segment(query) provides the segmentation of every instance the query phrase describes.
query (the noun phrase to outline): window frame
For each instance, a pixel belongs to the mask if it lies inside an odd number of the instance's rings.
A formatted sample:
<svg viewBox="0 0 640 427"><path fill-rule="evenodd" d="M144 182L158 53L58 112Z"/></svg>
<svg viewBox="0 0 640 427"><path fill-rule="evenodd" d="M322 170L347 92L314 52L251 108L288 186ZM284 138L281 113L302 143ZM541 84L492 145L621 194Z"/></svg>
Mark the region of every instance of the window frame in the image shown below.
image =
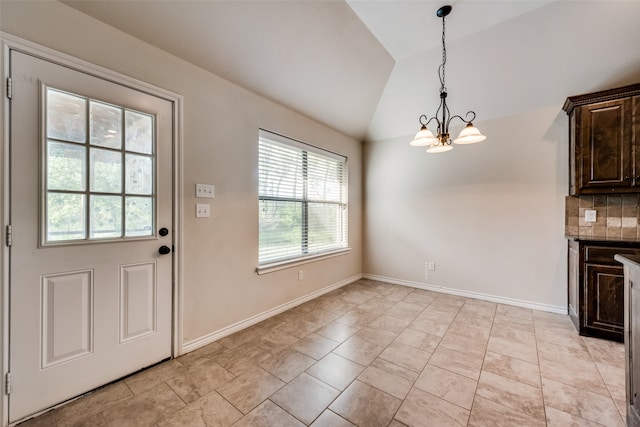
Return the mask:
<svg viewBox="0 0 640 427"><path fill-rule="evenodd" d="M84 245L91 245L118 242L131 242L145 240L156 240L157 208L157 117L153 114L82 94L69 91L62 88L41 83L40 88L40 112L39 183L39 248ZM84 141L75 141L48 136L48 101L49 91L53 91L85 99L85 136ZM67 144L84 148L84 156L85 167L83 180L84 190L52 190L48 188L48 172L50 166L48 156L49 142ZM53 240L48 239L49 230L48 217L49 213L48 202L49 194L75 194L84 196L83 211L84 238ZM122 125L121 148L104 147L91 142L90 125L90 109L93 103L121 109ZM90 158L91 148L120 154L122 160L121 167L121 188L119 192L95 191L91 189L91 165ZM120 216L121 222L121 236L105 237L91 237L91 195L96 196L112 196L121 198ZM126 112L148 116L152 121L152 141L151 152L147 153L128 149L125 145ZM141 156L151 159L151 192L147 194L140 194L128 192L126 188L126 161L127 155ZM136 197L150 199L152 212L150 233L145 235L126 235L126 205L127 199Z"/></svg>
<svg viewBox="0 0 640 427"><path fill-rule="evenodd" d="M338 256L349 252L348 235L348 157L344 155L297 140L263 129L259 129L258 142L258 211L264 201L300 203L302 212L300 252L298 254L287 256L265 258L261 259L260 246L261 235L260 214L258 218L258 265L255 272L262 274L322 259ZM286 197L261 194L260 182L262 178L261 145L269 142L275 145L280 145L290 149L299 151L301 155L302 185L302 197ZM326 200L318 200L310 197L308 189L308 163L309 153L337 162L333 164L339 164L342 172L340 179L340 201ZM309 252L309 204L315 203L327 206L336 205L342 210L335 230L339 238L339 243L328 248Z"/></svg>

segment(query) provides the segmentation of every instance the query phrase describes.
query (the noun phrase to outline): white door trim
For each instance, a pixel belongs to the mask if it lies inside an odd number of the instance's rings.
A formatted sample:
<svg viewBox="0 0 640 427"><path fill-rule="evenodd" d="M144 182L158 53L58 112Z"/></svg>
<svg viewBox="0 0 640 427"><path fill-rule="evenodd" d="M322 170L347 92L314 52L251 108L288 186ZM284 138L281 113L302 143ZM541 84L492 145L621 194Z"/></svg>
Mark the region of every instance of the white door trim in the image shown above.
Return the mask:
<svg viewBox="0 0 640 427"><path fill-rule="evenodd" d="M125 86L162 98L172 103L173 117L173 222L174 238L173 269L172 356L176 357L183 353L183 261L181 256L183 245L183 111L184 100L181 95L88 62L6 33L0 31L2 87L2 101L0 105L1 118L0 123L0 188L2 192L0 199L1 240L0 249L0 341L2 347L0 353L0 392L2 396L0 408L0 426L8 426L8 397L5 391L5 376L9 369L9 252L5 240L5 231L10 219L9 192L9 100L7 96L7 80L10 71L9 50L16 50Z"/></svg>

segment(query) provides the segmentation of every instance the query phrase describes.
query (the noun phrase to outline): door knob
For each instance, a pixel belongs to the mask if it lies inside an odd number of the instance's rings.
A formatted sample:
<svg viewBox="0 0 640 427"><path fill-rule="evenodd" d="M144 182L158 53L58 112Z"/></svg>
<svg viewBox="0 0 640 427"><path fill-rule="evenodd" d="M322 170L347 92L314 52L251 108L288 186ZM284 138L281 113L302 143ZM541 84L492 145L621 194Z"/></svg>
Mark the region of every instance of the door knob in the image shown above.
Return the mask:
<svg viewBox="0 0 640 427"><path fill-rule="evenodd" d="M159 248L159 252L161 255L165 255L170 253L172 249L165 245L164 245Z"/></svg>
<svg viewBox="0 0 640 427"><path fill-rule="evenodd" d="M167 228L163 227L164 228L160 228L159 233L160 236L167 236L169 234L169 230Z"/></svg>

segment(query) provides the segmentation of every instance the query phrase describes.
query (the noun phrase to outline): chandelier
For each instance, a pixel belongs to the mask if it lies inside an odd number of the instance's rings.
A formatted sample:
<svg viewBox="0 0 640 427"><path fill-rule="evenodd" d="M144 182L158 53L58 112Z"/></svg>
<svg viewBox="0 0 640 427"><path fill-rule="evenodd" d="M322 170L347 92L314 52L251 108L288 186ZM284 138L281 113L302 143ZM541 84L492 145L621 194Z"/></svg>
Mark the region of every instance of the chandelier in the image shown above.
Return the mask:
<svg viewBox="0 0 640 427"><path fill-rule="evenodd" d="M410 143L413 146L429 146L426 151L430 153L437 153L449 151L453 148L449 133L449 125L453 118L459 119L466 124L457 138L453 140L453 143L460 144L470 144L483 141L487 138L474 126L472 122L476 118L476 114L473 110L466 113L466 119L458 115L451 116L446 100L447 96L447 90L445 84L446 49L445 42L445 17L452 11L452 6L446 5L437 10L436 15L442 19L442 63L438 68L438 74L441 85L440 88L440 104L434 117L429 118L425 115L419 116L419 121L421 125L421 129ZM437 136L435 136L427 127L434 119L437 124Z"/></svg>

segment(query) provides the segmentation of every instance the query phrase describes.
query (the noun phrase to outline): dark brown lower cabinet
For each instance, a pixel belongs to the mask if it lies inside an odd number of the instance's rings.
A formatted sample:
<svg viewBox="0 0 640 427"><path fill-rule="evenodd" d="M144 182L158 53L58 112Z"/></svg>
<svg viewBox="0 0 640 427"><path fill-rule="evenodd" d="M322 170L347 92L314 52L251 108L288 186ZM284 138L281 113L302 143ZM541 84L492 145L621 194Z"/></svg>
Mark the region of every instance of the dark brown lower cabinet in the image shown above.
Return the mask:
<svg viewBox="0 0 640 427"><path fill-rule="evenodd" d="M632 242L619 242L570 240L569 245L569 252L568 256L569 268L568 288L569 298L569 315L580 335L598 337L623 342L624 338L624 275L622 265L613 259L616 254L627 255L640 255L640 243Z"/></svg>

